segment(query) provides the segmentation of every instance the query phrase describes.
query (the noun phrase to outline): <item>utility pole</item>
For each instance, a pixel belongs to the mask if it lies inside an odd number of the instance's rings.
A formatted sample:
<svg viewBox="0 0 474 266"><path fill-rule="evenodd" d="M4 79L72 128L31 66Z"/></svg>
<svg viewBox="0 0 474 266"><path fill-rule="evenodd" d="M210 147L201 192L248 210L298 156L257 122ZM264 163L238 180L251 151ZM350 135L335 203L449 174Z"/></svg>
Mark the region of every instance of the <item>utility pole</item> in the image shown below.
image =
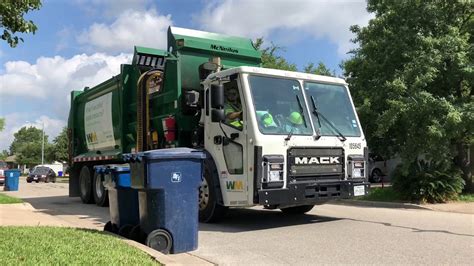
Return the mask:
<svg viewBox="0 0 474 266"><path fill-rule="evenodd" d="M42 123L42 144L41 159L41 164L44 165L44 120Z"/></svg>

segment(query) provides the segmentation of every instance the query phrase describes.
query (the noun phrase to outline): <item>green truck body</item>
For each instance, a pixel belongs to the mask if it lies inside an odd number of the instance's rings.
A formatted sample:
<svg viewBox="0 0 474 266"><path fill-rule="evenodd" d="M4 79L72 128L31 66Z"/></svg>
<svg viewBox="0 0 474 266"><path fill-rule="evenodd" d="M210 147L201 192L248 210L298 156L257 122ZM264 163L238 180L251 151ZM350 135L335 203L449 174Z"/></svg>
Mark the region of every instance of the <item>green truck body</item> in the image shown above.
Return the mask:
<svg viewBox="0 0 474 266"><path fill-rule="evenodd" d="M178 122L176 126L176 141L170 146L185 147L191 147L191 135L199 120L195 113L184 110L183 103L183 91L201 91L199 72L199 66L207 62L214 57L220 57L224 69L241 66L259 66L261 62L260 53L248 39L185 29L170 27L168 31L168 42L169 52L151 48L135 47L134 56L131 64L121 64L120 74L92 88L86 88L82 91L71 91L71 106L68 123L72 145L70 152L72 163L78 162L95 161L99 158L120 160L122 153L129 153L133 151L137 144L137 82L140 76L141 66L146 65L147 59L151 63L154 59L164 67L164 84L161 92L151 96L150 103L150 129L158 131L158 148L165 147L162 141L164 137L162 118L171 116L175 117ZM88 144L85 126L87 118L86 105L105 95L111 99L111 121L113 140L109 140L97 147ZM104 111L104 108L97 107L97 112ZM102 119L108 119L108 115L102 115ZM104 99L101 104L110 99Z"/></svg>

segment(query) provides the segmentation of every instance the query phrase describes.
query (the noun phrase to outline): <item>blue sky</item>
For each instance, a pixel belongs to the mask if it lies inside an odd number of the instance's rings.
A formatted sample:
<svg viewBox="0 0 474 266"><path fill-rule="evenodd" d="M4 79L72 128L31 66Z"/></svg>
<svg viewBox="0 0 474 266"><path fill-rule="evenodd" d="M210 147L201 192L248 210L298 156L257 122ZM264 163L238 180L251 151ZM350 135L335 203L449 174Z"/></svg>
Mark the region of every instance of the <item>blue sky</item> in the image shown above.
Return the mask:
<svg viewBox="0 0 474 266"><path fill-rule="evenodd" d="M26 125L42 128L43 123L50 140L56 136L66 124L69 108L69 94L71 90L95 85L118 73L120 64L130 62L133 45L140 45L165 49L166 31L169 25L251 38L263 37L267 44L272 42L286 49L281 54L301 69L310 62L324 62L328 67L342 73L338 66L341 61L348 58L347 52L354 47L349 40L353 37L348 28L352 24L365 25L373 15L367 13L365 1L348 0L340 1L297 0L293 1L275 0L188 0L44 0L41 10L28 13L26 17L33 20L39 28L35 35L23 35L25 42L12 49L4 42L0 42L0 117L6 118L6 128L0 135L0 150L8 148L16 131Z"/></svg>

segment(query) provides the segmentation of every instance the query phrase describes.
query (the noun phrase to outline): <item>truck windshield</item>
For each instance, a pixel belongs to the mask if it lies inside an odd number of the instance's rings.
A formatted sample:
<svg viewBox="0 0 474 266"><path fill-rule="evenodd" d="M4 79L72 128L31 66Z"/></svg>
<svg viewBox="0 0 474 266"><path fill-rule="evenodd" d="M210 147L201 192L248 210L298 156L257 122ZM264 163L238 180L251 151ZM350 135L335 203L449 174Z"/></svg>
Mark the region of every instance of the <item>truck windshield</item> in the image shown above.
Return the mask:
<svg viewBox="0 0 474 266"><path fill-rule="evenodd" d="M335 127L344 136L351 136L356 137L360 136L360 131L346 87L342 85L323 84L312 82L305 82L304 85L307 98L310 102L308 106L312 106L311 98L313 99L317 109L327 120L323 119L320 120L321 126L320 133L324 136L335 136L339 135L334 128ZM314 117L313 120L318 121L315 112L312 112ZM319 127L318 123L314 123L316 127ZM334 127L333 127L328 123L332 123Z"/></svg>
<svg viewBox="0 0 474 266"><path fill-rule="evenodd" d="M300 84L297 80L280 78L251 75L248 79L256 113L256 116L259 129L262 134L295 135L312 135L312 130L308 112L306 108L302 91Z"/></svg>

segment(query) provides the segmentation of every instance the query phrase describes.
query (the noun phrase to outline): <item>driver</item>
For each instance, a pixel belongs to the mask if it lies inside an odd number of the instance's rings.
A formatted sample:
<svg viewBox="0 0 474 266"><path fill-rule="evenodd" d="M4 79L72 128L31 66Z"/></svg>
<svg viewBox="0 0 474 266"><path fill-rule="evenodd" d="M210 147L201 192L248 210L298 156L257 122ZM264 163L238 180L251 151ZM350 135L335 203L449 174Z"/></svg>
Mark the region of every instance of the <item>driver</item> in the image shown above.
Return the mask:
<svg viewBox="0 0 474 266"><path fill-rule="evenodd" d="M226 122L233 126L238 128L242 128L243 125L242 120L242 107L240 101L239 93L237 89L235 88L229 88L229 89L225 91L226 100L225 102L224 111L226 118Z"/></svg>

